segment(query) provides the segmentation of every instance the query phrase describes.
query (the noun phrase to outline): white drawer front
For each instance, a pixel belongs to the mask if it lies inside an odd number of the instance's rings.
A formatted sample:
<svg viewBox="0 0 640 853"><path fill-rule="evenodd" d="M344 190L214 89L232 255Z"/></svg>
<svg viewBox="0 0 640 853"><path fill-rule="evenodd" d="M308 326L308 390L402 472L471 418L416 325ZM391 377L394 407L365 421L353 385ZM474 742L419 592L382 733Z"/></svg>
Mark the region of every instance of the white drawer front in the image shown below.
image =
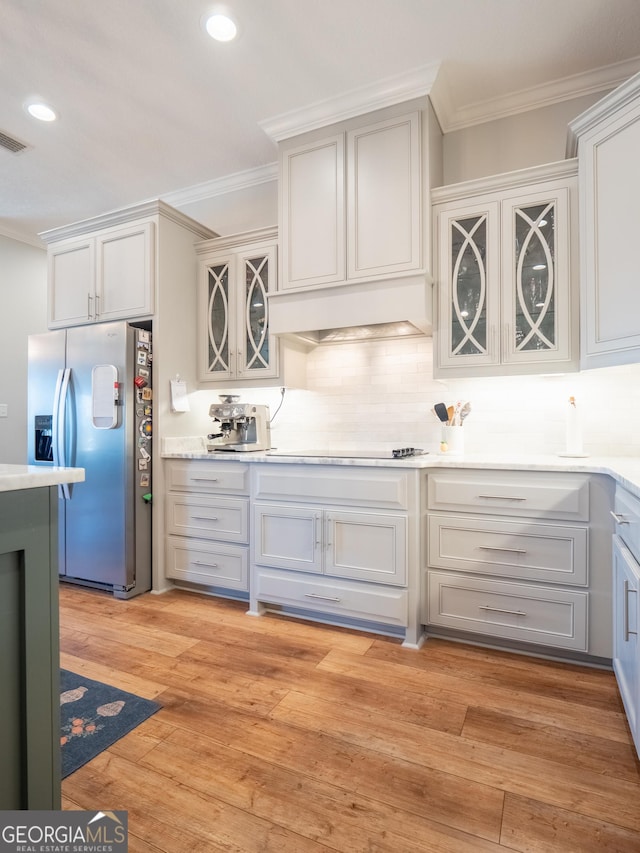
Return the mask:
<svg viewBox="0 0 640 853"><path fill-rule="evenodd" d="M405 627L408 623L408 606L406 589L377 587L375 585L294 574L290 572L257 568L254 579L256 596L259 601L275 603L319 612L338 614L346 617L368 620Z"/></svg>
<svg viewBox="0 0 640 853"><path fill-rule="evenodd" d="M367 507L383 507L393 509L407 509L409 500L409 481L414 471L402 471L384 468L352 466L284 465L259 464L254 466L255 488L255 498L262 500L280 500L300 502L329 503Z"/></svg>
<svg viewBox="0 0 640 853"><path fill-rule="evenodd" d="M167 499L167 533L221 540L248 544L248 500L245 499L168 494Z"/></svg>
<svg viewBox="0 0 640 853"><path fill-rule="evenodd" d="M167 560L166 573L168 578L206 585L248 591L248 547L229 545L181 537L169 536L167 540Z"/></svg>
<svg viewBox="0 0 640 853"><path fill-rule="evenodd" d="M460 516L431 514L428 518L428 535L429 565L433 567L569 585L588 585L587 558L588 532L586 528L537 524L525 521L517 522Z"/></svg>
<svg viewBox="0 0 640 853"><path fill-rule="evenodd" d="M167 488L174 491L186 491L216 493L243 494L249 494L249 474L250 468L248 463L217 460L213 457L211 461L172 460L167 463Z"/></svg>
<svg viewBox="0 0 640 853"><path fill-rule="evenodd" d="M614 510L616 518L616 532L623 540L638 562L640 562L640 500L617 485L615 493Z"/></svg>
<svg viewBox="0 0 640 853"><path fill-rule="evenodd" d="M555 647L587 651L587 614L588 596L586 592L560 590L555 588L487 580L450 573L429 571L428 580L428 623L466 631Z"/></svg>
<svg viewBox="0 0 640 853"><path fill-rule="evenodd" d="M488 471L482 472L463 470L428 473L428 509L463 512L477 512L502 515L585 521L589 519L589 480L587 475L563 475L550 472L512 471Z"/></svg>

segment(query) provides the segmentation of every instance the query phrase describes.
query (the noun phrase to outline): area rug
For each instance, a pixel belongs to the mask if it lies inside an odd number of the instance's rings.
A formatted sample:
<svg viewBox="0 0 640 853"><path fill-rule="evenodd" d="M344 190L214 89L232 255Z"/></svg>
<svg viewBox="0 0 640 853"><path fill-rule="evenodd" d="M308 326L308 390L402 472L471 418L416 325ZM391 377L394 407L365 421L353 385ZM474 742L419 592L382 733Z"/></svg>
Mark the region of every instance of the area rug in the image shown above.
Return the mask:
<svg viewBox="0 0 640 853"><path fill-rule="evenodd" d="M89 761L152 715L162 707L157 703L65 670L60 670L60 694L62 778L67 776Z"/></svg>

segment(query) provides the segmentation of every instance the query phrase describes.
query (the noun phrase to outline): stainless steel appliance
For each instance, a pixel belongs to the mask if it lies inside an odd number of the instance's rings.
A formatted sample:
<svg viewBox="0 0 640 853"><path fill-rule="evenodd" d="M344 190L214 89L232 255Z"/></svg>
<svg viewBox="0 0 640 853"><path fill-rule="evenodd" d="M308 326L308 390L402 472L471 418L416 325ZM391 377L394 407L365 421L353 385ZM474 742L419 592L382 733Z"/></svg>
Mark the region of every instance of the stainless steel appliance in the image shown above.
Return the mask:
<svg viewBox="0 0 640 853"><path fill-rule="evenodd" d="M249 451L266 450L270 449L270 425L269 410L267 406L238 402L239 397L234 395L220 395L220 403L210 405L209 416L214 420L214 427L217 431L206 436L212 444L207 445L209 450Z"/></svg>
<svg viewBox="0 0 640 853"><path fill-rule="evenodd" d="M85 468L85 482L59 487L59 568L61 579L110 590L117 598L128 598L151 588L151 456L152 416L151 365L151 332L121 321L54 331L28 338L28 462L36 466L59 465Z"/></svg>

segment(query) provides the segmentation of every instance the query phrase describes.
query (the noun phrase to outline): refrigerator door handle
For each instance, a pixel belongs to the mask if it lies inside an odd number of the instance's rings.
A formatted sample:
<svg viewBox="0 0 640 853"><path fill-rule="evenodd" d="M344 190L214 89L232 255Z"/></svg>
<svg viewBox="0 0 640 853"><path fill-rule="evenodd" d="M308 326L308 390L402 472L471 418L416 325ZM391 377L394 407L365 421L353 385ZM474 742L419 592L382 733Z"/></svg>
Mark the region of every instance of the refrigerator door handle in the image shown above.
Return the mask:
<svg viewBox="0 0 640 853"><path fill-rule="evenodd" d="M66 405L71 369L67 368L58 371L54 398L53 427L53 461L55 466L66 467L65 437L66 433ZM59 484L58 491L61 500L70 500L70 491L69 484Z"/></svg>

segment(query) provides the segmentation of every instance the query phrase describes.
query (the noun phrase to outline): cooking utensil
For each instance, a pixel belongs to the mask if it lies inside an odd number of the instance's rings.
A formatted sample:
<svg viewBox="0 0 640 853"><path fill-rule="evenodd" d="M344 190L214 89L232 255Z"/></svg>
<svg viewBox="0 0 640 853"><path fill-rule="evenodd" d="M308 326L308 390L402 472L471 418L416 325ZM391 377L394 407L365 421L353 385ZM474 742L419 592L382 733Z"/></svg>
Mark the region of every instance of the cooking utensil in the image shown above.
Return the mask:
<svg viewBox="0 0 640 853"><path fill-rule="evenodd" d="M444 403L435 403L433 411L442 423L447 423L449 419L448 410Z"/></svg>
<svg viewBox="0 0 640 853"><path fill-rule="evenodd" d="M449 425L453 425L454 423L454 414L455 410L453 405L447 407L447 418Z"/></svg>
<svg viewBox="0 0 640 853"><path fill-rule="evenodd" d="M471 408L470 402L465 402L460 411L460 423L462 424L466 418L470 414Z"/></svg>

